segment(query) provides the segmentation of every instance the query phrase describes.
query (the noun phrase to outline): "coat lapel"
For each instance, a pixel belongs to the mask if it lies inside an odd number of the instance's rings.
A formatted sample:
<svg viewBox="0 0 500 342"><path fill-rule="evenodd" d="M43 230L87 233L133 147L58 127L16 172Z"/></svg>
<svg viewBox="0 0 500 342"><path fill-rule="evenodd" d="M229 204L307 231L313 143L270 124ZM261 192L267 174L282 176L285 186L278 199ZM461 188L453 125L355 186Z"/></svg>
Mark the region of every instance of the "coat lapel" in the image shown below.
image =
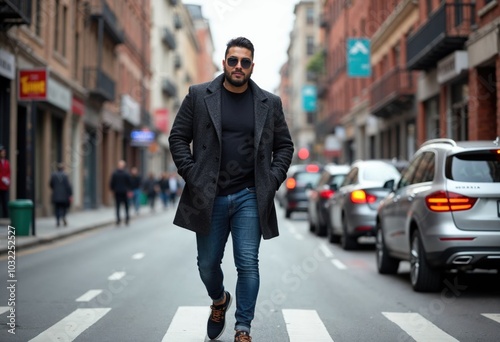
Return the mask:
<svg viewBox="0 0 500 342"><path fill-rule="evenodd" d="M209 94L205 97L205 101L206 107L215 129L219 140L219 144L221 144L222 129L221 128L221 93L222 79L223 75L220 75L209 84L208 90Z"/></svg>
<svg viewBox="0 0 500 342"><path fill-rule="evenodd" d="M254 147L255 159L257 156L259 146L269 111L268 105L264 102L267 98L263 92L256 86L254 82L250 80L251 85L254 98L254 114L255 126Z"/></svg>

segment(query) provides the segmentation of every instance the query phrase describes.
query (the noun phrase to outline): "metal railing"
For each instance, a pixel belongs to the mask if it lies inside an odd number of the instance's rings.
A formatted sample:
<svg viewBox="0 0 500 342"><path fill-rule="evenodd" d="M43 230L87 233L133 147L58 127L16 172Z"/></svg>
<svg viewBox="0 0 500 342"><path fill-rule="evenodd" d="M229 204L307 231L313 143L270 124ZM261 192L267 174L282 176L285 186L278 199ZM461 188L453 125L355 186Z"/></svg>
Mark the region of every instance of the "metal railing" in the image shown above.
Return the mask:
<svg viewBox="0 0 500 342"><path fill-rule="evenodd" d="M415 94L415 88L414 79L411 71L397 67L396 68L385 74L377 81L372 84L370 92L370 106L375 115L384 109L384 107L398 100L402 97L410 96Z"/></svg>
<svg viewBox="0 0 500 342"><path fill-rule="evenodd" d="M84 78L83 83L85 88L89 89L92 94L97 97L102 101L113 101L115 98L115 82L105 73L101 69L93 67L89 67L84 69Z"/></svg>

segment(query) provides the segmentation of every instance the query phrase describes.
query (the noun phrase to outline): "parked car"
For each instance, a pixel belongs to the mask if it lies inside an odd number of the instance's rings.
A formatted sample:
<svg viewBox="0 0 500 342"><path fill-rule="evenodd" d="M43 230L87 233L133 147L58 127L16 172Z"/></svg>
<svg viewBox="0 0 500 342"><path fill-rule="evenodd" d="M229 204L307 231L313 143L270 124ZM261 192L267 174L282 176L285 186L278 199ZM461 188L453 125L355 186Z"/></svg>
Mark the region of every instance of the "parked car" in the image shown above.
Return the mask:
<svg viewBox="0 0 500 342"><path fill-rule="evenodd" d="M327 232L327 227L329 224L328 205L328 201L338 189L344 180L350 168L348 165L326 164L316 187L312 187L307 193L308 197L308 219L310 231L315 233L319 236L324 236Z"/></svg>
<svg viewBox="0 0 500 342"><path fill-rule="evenodd" d="M328 238L330 242L341 242L341 247L347 250L358 248L358 238L364 236L374 236L376 223L377 208L382 199L391 191L383 187L386 181L400 178L400 173L396 167L391 162L383 160L361 160L353 163L344 181L341 186L330 199L328 207L331 225L327 230Z"/></svg>
<svg viewBox="0 0 500 342"><path fill-rule="evenodd" d="M436 291L440 289L445 270L451 269L466 270L479 268L500 270L500 137L494 141L476 141L458 142L448 139L436 139L425 142L411 160L409 166L398 182L389 182L386 186L396 185L382 202L378 210L377 220L376 255L378 271L382 274L396 273L401 260L410 261L410 277L412 286L415 291Z"/></svg>
<svg viewBox="0 0 500 342"><path fill-rule="evenodd" d="M285 210L285 217L290 219L292 212L307 212L308 202L306 191L308 188L315 187L321 175L322 167L316 164L301 164L291 166L286 180L278 192L282 199L282 205Z"/></svg>

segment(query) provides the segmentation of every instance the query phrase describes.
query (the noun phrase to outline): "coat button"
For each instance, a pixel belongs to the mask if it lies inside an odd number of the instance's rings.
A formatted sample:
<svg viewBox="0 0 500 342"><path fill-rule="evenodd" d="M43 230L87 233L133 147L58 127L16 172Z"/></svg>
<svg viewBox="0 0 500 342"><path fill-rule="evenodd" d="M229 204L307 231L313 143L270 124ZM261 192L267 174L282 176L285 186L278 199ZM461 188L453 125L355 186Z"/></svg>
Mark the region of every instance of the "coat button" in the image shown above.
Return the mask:
<svg viewBox="0 0 500 342"><path fill-rule="evenodd" d="M212 179L212 183L215 184L216 183L216 179Z"/></svg>
<svg viewBox="0 0 500 342"><path fill-rule="evenodd" d="M207 123L206 126L207 129L210 128L211 124L209 123Z"/></svg>
<svg viewBox="0 0 500 342"><path fill-rule="evenodd" d="M218 163L219 161L219 157L216 157L215 159Z"/></svg>
<svg viewBox="0 0 500 342"><path fill-rule="evenodd" d="M206 150L207 146L204 144L202 147L203 150Z"/></svg>

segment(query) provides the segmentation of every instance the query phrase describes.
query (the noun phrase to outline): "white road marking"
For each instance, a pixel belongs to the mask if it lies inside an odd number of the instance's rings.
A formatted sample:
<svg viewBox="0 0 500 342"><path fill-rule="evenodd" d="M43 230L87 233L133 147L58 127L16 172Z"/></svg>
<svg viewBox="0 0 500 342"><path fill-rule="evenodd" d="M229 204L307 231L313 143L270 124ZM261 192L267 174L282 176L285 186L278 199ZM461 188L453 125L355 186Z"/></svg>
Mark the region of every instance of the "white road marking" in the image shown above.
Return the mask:
<svg viewBox="0 0 500 342"><path fill-rule="evenodd" d="M384 316L396 324L418 342L428 342L432 341L447 342L458 342L458 340L449 335L419 314L417 313L404 313L382 312Z"/></svg>
<svg viewBox="0 0 500 342"><path fill-rule="evenodd" d="M210 313L208 306L200 307L192 307L180 306L177 310L164 337L163 337L162 342L195 342L204 341L207 334L206 327L206 323Z"/></svg>
<svg viewBox="0 0 500 342"><path fill-rule="evenodd" d="M87 291L87 292L75 300L75 301L80 302L88 302L95 298L96 297L101 293L102 293L102 290L98 289L94 289Z"/></svg>
<svg viewBox="0 0 500 342"><path fill-rule="evenodd" d="M107 280L119 280L125 276L126 274L126 272L115 272L107 278L109 279Z"/></svg>
<svg viewBox="0 0 500 342"><path fill-rule="evenodd" d="M333 265L337 267L339 270L343 270L347 268L348 267L339 260L337 259L332 259L331 261Z"/></svg>
<svg viewBox="0 0 500 342"><path fill-rule="evenodd" d="M140 260L140 259L144 258L145 254L143 253L134 253L136 254L132 255L132 259L136 260Z"/></svg>
<svg viewBox="0 0 500 342"><path fill-rule="evenodd" d="M2 314L9 311L10 309L10 307L8 307L0 306L0 314Z"/></svg>
<svg viewBox="0 0 500 342"><path fill-rule="evenodd" d="M326 244L321 244L319 248L320 248L323 253L324 253L325 257L329 258L333 258L334 257L334 253L330 250Z"/></svg>
<svg viewBox="0 0 500 342"><path fill-rule="evenodd" d="M78 309L73 312L51 327L29 341L30 342L43 342L62 341L69 342L74 340L84 331L108 313L112 309L108 308L95 308L91 309Z"/></svg>
<svg viewBox="0 0 500 342"><path fill-rule="evenodd" d="M299 310L286 309L282 310L290 342L302 342L306 341L323 342L333 342L333 341L322 321L315 310Z"/></svg>
<svg viewBox="0 0 500 342"><path fill-rule="evenodd" d="M496 314L492 313L488 314L489 313L483 313L482 315L486 317L499 323L500 323L500 314Z"/></svg>

